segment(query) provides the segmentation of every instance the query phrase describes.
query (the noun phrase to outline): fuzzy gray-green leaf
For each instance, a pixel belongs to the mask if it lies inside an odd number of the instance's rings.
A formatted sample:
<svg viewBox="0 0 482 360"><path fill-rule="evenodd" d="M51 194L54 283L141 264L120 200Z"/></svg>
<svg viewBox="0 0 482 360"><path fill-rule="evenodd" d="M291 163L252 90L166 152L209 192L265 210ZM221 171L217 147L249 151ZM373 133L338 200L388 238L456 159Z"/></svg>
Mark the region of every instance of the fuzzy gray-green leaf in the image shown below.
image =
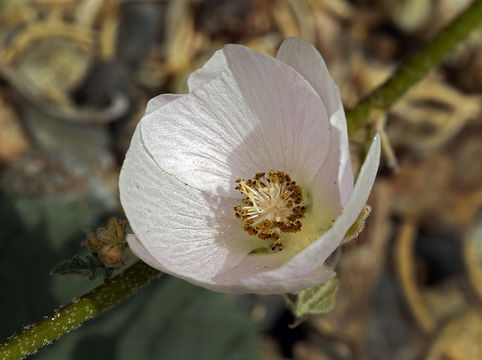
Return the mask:
<svg viewBox="0 0 482 360"><path fill-rule="evenodd" d="M342 244L345 244L357 237L363 230L365 226L366 219L367 219L371 212L371 207L367 205L365 205L365 206L360 213L355 222L348 230L343 239Z"/></svg>
<svg viewBox="0 0 482 360"><path fill-rule="evenodd" d="M288 306L298 320L305 318L311 315L320 315L328 312L332 310L335 304L336 293L338 288L338 279L332 279L324 283L309 289L298 292L294 294L289 294L285 295L285 299Z"/></svg>
<svg viewBox="0 0 482 360"><path fill-rule="evenodd" d="M73 274L83 276L88 276L90 280L93 280L100 275L106 275L105 269L102 263L94 256L80 256L76 255L69 259L64 261L55 266L51 271L51 274L64 275L69 275Z"/></svg>

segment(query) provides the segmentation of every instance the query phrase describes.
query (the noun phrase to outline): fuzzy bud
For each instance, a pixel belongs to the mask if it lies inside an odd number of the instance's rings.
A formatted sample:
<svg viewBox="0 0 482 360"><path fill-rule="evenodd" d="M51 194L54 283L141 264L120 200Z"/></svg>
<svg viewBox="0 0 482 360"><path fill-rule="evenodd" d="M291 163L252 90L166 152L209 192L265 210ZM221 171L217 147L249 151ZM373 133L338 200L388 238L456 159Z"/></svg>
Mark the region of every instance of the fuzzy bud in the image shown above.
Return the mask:
<svg viewBox="0 0 482 360"><path fill-rule="evenodd" d="M97 255L98 259L104 263L106 267L115 267L119 268L125 265L124 250L127 246L126 237L127 221L114 218L110 218L107 223L106 227L101 227L97 229L96 233L90 230L85 230L88 239L82 243L87 246L88 246L93 253Z"/></svg>
<svg viewBox="0 0 482 360"><path fill-rule="evenodd" d="M99 260L100 260L104 263L106 267L113 267L120 268L124 266L125 264L123 251L117 246L113 245L105 245L101 250L98 255Z"/></svg>

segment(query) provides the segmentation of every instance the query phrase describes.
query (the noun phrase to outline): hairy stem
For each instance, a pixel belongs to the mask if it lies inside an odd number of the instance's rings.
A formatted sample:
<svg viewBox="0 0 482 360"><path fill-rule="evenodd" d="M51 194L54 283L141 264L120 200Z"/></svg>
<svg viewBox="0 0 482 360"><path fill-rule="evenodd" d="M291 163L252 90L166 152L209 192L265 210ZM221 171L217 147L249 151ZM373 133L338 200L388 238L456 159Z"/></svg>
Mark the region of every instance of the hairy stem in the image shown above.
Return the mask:
<svg viewBox="0 0 482 360"><path fill-rule="evenodd" d="M35 352L40 348L50 343L65 334L79 327L81 324L105 310L111 307L128 296L134 293L154 279L160 276L162 273L139 261L117 276L67 305L58 309L52 314L46 317L39 322L26 328L20 333L10 338L4 343L0 345L0 359L5 360L21 359Z"/></svg>
<svg viewBox="0 0 482 360"><path fill-rule="evenodd" d="M360 102L352 109L346 112L349 134L352 134L368 123L374 111L386 111L413 85L421 79L447 55L451 52L456 45L466 38L470 31L482 22L482 0L476 0L430 42L426 46L402 63L388 80Z"/></svg>

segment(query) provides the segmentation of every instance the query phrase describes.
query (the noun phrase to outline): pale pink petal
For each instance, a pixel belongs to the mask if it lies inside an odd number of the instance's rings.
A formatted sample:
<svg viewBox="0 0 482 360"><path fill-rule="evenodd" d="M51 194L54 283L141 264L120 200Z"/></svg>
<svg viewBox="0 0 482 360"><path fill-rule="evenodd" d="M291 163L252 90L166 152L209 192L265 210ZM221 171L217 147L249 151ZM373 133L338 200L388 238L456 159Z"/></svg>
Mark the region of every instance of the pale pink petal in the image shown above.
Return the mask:
<svg viewBox="0 0 482 360"><path fill-rule="evenodd" d="M146 147L159 167L176 176L182 181L198 189L222 196L240 198L233 185L236 178L250 178L257 172L272 169L285 171L299 182L309 183L325 159L330 143L328 121L324 107L318 96L309 83L292 68L266 55L252 51L245 47L232 45L215 55L217 75L208 71L211 61L196 75L192 75L192 82L196 87L180 99L164 105L161 111L149 113L141 122ZM225 62L220 61L222 54Z"/></svg>
<svg viewBox="0 0 482 360"><path fill-rule="evenodd" d="M344 206L350 197L354 182L349 150L346 120L338 88L333 81L322 57L314 46L300 39L291 38L284 41L281 45L277 55L278 59L291 66L307 79L319 95L326 107L332 129L330 151L323 166L313 181L313 185L324 190L322 196L332 203L337 203L336 199Z"/></svg>
<svg viewBox="0 0 482 360"><path fill-rule="evenodd" d="M224 282L219 280L214 283L204 283L206 284L196 283L199 285L215 291L219 291L229 293L252 293L268 295L269 294L282 294L291 293L313 287L329 280L337 274L327 267L321 267L309 274L305 274L304 277L294 279L288 278L277 281L266 281L263 279L257 279L253 278L240 280L231 282Z"/></svg>
<svg viewBox="0 0 482 360"><path fill-rule="evenodd" d="M168 103L179 98L183 96L182 94L161 94L149 100L147 104L145 114L151 113L151 112L159 110L162 107Z"/></svg>
<svg viewBox="0 0 482 360"><path fill-rule="evenodd" d="M263 282L245 284L241 281L234 281L224 278L203 279L197 276L195 272L185 275L174 274L155 259L134 234L128 234L127 239L130 248L135 255L150 266L166 273L170 273L194 284L216 291L231 293L248 293L269 294L294 292L320 284L334 277L335 273L328 268L324 267L316 270L312 273L302 279L298 279L282 281L270 283L261 283ZM260 264L254 263L253 267L260 266Z"/></svg>
<svg viewBox="0 0 482 360"><path fill-rule="evenodd" d="M144 246L139 240L136 235L132 234L128 234L126 237L127 242L131 251L132 251L134 255L146 263L150 266L154 268L165 272L166 270L164 266L158 262Z"/></svg>
<svg viewBox="0 0 482 360"><path fill-rule="evenodd" d="M253 241L261 241L243 231L241 222L234 220L232 207L237 204L231 199L210 196L185 184L174 176L167 173L158 167L144 147L142 136L142 128L138 127L132 138L131 145L122 168L119 181L121 202L131 226L140 241L149 254L162 266L164 271L177 275L193 274L200 279L207 279L240 262L250 251L259 246ZM134 251L141 254L139 248L134 246ZM149 257L146 261L152 261Z"/></svg>
<svg viewBox="0 0 482 360"><path fill-rule="evenodd" d="M295 38L288 38L282 42L278 51L276 58L281 61L291 66L309 82L317 92L325 105L327 111L330 116L336 112L339 108L341 103L340 99L339 90L333 80L321 55L315 47L309 43L303 40Z"/></svg>
<svg viewBox="0 0 482 360"><path fill-rule="evenodd" d="M199 69L189 75L188 80L188 86L191 91L203 86L205 83L217 78L221 72L226 71L228 68L227 60L224 52L224 48L216 51L210 59Z"/></svg>

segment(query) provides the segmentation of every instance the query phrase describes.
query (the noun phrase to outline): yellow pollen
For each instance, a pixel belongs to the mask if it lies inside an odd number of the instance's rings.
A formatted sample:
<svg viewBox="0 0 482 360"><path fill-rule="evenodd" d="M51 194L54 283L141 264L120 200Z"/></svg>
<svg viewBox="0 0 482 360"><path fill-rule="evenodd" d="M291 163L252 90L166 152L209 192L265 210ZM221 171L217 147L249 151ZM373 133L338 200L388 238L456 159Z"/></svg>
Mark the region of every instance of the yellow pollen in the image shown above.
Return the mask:
<svg viewBox="0 0 482 360"><path fill-rule="evenodd" d="M244 230L250 235L257 236L261 239L265 240L269 240L273 242L272 249L282 250L283 247L280 241L280 233L285 232L291 233L300 231L302 225L300 220L304 217L306 211L305 207L301 205L303 199L301 187L291 180L290 176L283 172L270 170L267 177L264 172L256 173L253 179L244 180L240 179L235 180L238 185L234 188L247 197L242 199L242 205L234 206L235 218L244 222Z"/></svg>

